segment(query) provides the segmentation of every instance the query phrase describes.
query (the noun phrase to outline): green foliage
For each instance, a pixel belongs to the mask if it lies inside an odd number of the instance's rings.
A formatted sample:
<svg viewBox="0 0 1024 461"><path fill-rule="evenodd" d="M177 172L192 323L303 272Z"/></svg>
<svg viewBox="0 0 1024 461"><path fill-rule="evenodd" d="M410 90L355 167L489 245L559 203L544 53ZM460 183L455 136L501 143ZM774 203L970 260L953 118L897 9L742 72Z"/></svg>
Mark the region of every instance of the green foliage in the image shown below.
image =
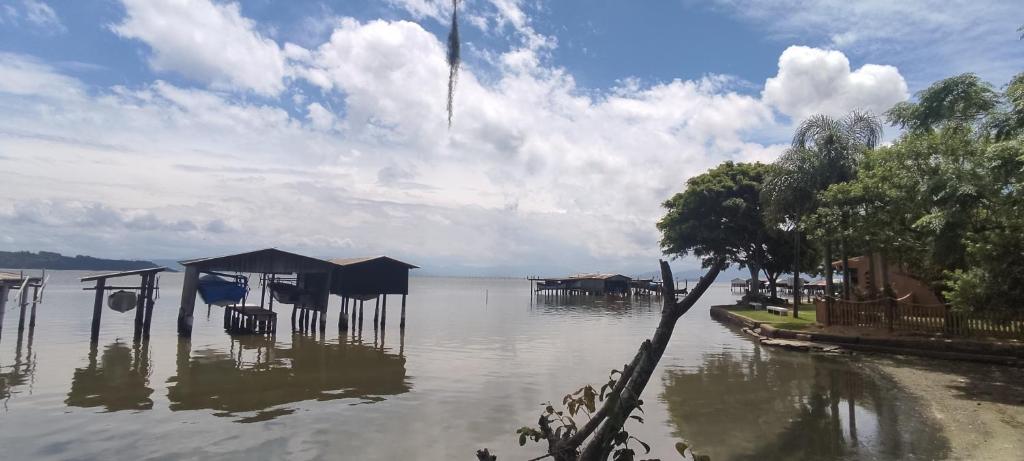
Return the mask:
<svg viewBox="0 0 1024 461"><path fill-rule="evenodd" d="M855 180L834 184L817 196L821 205L805 219L806 228L813 229L815 236L834 235L843 236L852 247L884 253L890 261L933 286L934 290L959 309L1020 308L1017 304L1024 294L1024 273L1017 261L1024 253L1024 80L1024 74L1016 76L1001 94L972 74L967 74L940 81L918 94L918 102L901 103L888 112L890 120L908 129L893 145L863 154Z"/></svg>
<svg viewBox="0 0 1024 461"><path fill-rule="evenodd" d="M966 73L936 82L916 95L919 102L903 102L896 105L887 112L888 120L893 124L912 132L929 131L942 127L971 125L979 121L996 107L999 101L999 96L990 84L983 81L974 73Z"/></svg>
<svg viewBox="0 0 1024 461"><path fill-rule="evenodd" d="M702 259L706 268L719 257L725 257L728 261L745 267L761 258L765 251L763 240L767 229L762 218L760 191L766 169L765 165L758 163L754 164L726 162L717 167L688 180L684 191L676 194L663 204L668 213L656 224L662 235L661 246L664 253L681 256L692 254Z"/></svg>
<svg viewBox="0 0 1024 461"><path fill-rule="evenodd" d="M549 439L545 434L552 434L557 440L568 440L579 431L579 427L573 418L585 414L589 419L597 410L597 404L612 397L611 393L622 376L622 371L612 369L609 375L608 382L601 387L599 391L589 384L563 397L562 403L566 410L558 410L549 402L542 404L544 409L539 419L537 428L523 426L516 431L520 446L525 445L528 440L539 442ZM650 445L630 434L623 428L612 437L612 461L635 460L636 456L635 446L630 445L633 441L641 447L646 455L650 450ZM634 414L627 417L642 424L644 421L642 416ZM636 410L643 414L643 400L637 402ZM653 459L645 461L659 461Z"/></svg>

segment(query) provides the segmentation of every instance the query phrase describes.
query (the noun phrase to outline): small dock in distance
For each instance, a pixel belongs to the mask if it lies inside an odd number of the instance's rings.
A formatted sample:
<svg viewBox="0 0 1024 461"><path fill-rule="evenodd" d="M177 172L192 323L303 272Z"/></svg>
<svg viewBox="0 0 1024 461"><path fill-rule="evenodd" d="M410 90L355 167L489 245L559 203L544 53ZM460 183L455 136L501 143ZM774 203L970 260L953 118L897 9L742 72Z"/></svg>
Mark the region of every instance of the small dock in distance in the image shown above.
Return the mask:
<svg viewBox="0 0 1024 461"><path fill-rule="evenodd" d="M531 293L542 294L565 295L603 296L609 295L620 296L661 296L662 290L662 282L651 279L632 278L621 274L599 273L579 274L567 277L527 277L531 284Z"/></svg>

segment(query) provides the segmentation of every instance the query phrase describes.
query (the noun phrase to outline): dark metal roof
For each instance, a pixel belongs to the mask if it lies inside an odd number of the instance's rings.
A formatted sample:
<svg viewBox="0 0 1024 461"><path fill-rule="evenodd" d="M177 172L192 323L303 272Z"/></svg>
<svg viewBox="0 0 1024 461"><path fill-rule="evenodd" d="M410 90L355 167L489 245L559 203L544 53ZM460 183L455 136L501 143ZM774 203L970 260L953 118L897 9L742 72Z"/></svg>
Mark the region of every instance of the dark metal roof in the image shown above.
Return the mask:
<svg viewBox="0 0 1024 461"><path fill-rule="evenodd" d="M320 259L288 252L274 248L223 256L203 258L179 261L182 266L195 266L202 270L260 273L305 273L328 272L338 267L334 263Z"/></svg>
<svg viewBox="0 0 1024 461"><path fill-rule="evenodd" d="M371 257L345 258L338 258L330 259L329 261L334 264L342 267L358 265L359 264L377 260L382 260L403 265L410 269L420 268L418 266L385 256L373 256Z"/></svg>
<svg viewBox="0 0 1024 461"><path fill-rule="evenodd" d="M141 275L161 272L169 269L165 267L157 267L151 268L133 270L116 272L99 274L80 278L81 282L92 281L102 279L121 277L135 275Z"/></svg>

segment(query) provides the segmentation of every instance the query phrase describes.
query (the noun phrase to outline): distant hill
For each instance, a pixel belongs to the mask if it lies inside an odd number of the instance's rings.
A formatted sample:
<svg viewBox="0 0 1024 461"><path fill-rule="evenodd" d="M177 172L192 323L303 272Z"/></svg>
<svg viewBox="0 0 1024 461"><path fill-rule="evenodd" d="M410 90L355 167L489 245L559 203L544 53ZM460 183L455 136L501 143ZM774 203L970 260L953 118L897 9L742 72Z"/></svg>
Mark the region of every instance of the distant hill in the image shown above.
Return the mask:
<svg viewBox="0 0 1024 461"><path fill-rule="evenodd" d="M14 252L0 251L0 268L23 269L83 270L96 270L123 271L159 267L151 261L102 259L89 256L77 255L73 257L64 256L58 253L42 251L35 253L26 251Z"/></svg>

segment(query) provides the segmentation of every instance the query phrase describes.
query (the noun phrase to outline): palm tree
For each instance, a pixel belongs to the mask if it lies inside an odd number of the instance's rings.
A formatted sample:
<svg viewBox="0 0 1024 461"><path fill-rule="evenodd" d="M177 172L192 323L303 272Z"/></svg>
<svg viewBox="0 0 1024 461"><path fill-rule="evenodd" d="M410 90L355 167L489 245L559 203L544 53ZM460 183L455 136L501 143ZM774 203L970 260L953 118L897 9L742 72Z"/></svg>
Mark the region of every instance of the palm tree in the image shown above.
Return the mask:
<svg viewBox="0 0 1024 461"><path fill-rule="evenodd" d="M774 163L763 188L763 198L767 206L768 215L779 221L787 221L793 226L795 237L794 285L794 316L798 315L799 296L800 242L800 219L817 208L817 195L833 184L849 181L855 177L857 164L864 151L877 147L882 135L882 127L877 117L866 112L854 111L841 119L821 114L812 116L801 123L794 134L791 147ZM826 291L832 294L831 241L825 240L825 251ZM847 267L844 244L844 287L849 287L849 276Z"/></svg>

